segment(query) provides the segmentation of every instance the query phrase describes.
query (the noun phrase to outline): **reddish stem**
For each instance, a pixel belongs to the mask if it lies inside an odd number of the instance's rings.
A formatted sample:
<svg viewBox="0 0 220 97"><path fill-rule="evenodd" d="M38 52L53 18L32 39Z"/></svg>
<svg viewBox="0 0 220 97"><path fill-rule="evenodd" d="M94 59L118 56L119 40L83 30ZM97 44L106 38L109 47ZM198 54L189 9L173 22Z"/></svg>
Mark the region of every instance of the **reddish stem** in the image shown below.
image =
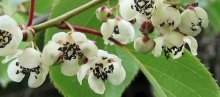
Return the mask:
<svg viewBox="0 0 220 97"><path fill-rule="evenodd" d="M84 27L77 26L73 26L74 30L86 33L96 35L102 37L102 36L101 32L91 29ZM109 40L120 46L121 46L125 45L121 43L115 39L111 37L110 36ZM59 25L58 24L58 28L63 29L68 29L69 30L70 29L67 25L63 24Z"/></svg>
<svg viewBox="0 0 220 97"><path fill-rule="evenodd" d="M29 19L27 25L27 27L32 25L34 17L35 5L35 0L31 0L31 4L30 8L31 6L29 14Z"/></svg>

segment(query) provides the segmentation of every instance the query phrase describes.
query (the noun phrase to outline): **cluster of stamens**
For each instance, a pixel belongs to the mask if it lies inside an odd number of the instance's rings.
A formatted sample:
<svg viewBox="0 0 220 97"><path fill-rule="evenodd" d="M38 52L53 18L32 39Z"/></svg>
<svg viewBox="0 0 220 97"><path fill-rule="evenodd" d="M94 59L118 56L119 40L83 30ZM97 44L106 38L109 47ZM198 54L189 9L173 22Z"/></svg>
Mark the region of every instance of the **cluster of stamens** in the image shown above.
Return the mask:
<svg viewBox="0 0 220 97"><path fill-rule="evenodd" d="M14 64L22 70L17 70L16 73L17 74L21 73L25 75L29 75L32 71L33 72L37 74L41 73L40 72L40 66L39 66L32 68L26 68L22 66L21 66L19 62L16 62L16 64ZM37 79L37 76L35 76L35 79Z"/></svg>
<svg viewBox="0 0 220 97"><path fill-rule="evenodd" d="M12 33L11 35L8 31L2 30L0 30L0 48L4 48L7 44L9 44L12 39Z"/></svg>

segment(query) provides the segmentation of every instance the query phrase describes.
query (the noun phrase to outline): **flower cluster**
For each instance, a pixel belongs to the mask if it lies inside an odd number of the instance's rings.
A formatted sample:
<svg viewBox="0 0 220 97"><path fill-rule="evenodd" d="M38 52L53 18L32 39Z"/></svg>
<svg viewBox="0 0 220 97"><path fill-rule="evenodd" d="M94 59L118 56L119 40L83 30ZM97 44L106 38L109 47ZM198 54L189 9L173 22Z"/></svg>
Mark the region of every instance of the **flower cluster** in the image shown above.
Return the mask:
<svg viewBox="0 0 220 97"><path fill-rule="evenodd" d="M68 76L72 76L76 75L81 85L83 79L88 76L88 82L91 89L96 93L103 94L105 90L104 81L108 80L115 85L119 85L125 79L126 73L121 63L121 59L119 59L116 55L110 54L108 52L98 49L95 43L87 38L85 34L81 33L82 32L71 31L67 33L63 32L59 32L53 35L52 39L45 45L42 52L38 50L36 46L34 45L27 47L23 50L18 49L19 45L24 38L28 39L34 36L28 36L28 33L34 33L33 29L29 28L20 28L16 22L10 17L6 15L0 17L0 21L6 21L4 22L0 22L0 33L1 37L0 42L0 56L5 56L5 59L1 62L5 63L10 62L7 71L9 77L12 81L16 82L20 82L26 77L28 77L28 86L32 88L36 88L43 84L48 74L50 67L54 64L61 64L61 71L64 75Z"/></svg>
<svg viewBox="0 0 220 97"><path fill-rule="evenodd" d="M28 86L34 88L38 87L43 84L49 72L49 68L55 64L60 64L62 73L67 76L77 76L78 81L82 86L83 79L88 78L89 87L96 93L103 94L105 90L104 82L107 80L114 85L119 85L125 80L126 72L121 63L122 60L115 55L109 53L103 50L98 49L94 41L88 39L84 33L75 31L72 26L66 23L71 30L70 32L57 32L45 46L41 53L35 45L33 45L22 50L18 49L18 47L22 40L29 40L34 37L34 30L31 28L20 28L16 22L10 16L4 15L0 17L0 21L5 21L0 23L0 56L5 56L5 59L1 61L4 63L10 62L7 71L9 77L12 81L21 82L26 77L28 77ZM166 57L174 59L180 58L184 53L185 46L187 43L193 55L197 55L197 49L198 45L194 36L197 36L204 28L208 27L209 20L206 11L195 4L189 5L186 10L180 10L179 6L165 2L162 0L119 0L119 6L115 7L119 10L121 17L117 16L113 19L111 18L112 14L112 10L105 6L97 9L96 12L97 19L103 22L101 26L101 33L94 33L97 35L102 36L106 44L114 44L110 39L114 39L122 44L127 44L134 41L134 47L137 52L146 53L151 52L157 57L161 56L162 51L164 51ZM142 36L136 37L134 26L131 24L136 21ZM148 35L156 29L159 33L158 37L153 39Z"/></svg>
<svg viewBox="0 0 220 97"><path fill-rule="evenodd" d="M164 51L167 58L171 57L171 58L175 59L180 58L183 54L185 47L187 43L193 55L197 55L197 49L198 45L196 39L192 36L195 36L199 34L202 30L208 26L208 22L209 22L207 14L205 10L200 7L199 8L197 4L188 5L186 10L179 10L181 9L179 8L183 6L178 6L172 3L165 2L162 0L120 0L119 5L119 10L122 17L124 19L128 21L135 20L137 20L137 24L140 25L140 30L144 36L135 38L134 43L134 47L136 51L144 53L151 51L156 57L160 56L162 51ZM155 31L154 30L155 29L160 32L159 36L154 39L152 39L148 36L151 32ZM128 36L123 35L126 37ZM105 34L102 35L105 36Z"/></svg>

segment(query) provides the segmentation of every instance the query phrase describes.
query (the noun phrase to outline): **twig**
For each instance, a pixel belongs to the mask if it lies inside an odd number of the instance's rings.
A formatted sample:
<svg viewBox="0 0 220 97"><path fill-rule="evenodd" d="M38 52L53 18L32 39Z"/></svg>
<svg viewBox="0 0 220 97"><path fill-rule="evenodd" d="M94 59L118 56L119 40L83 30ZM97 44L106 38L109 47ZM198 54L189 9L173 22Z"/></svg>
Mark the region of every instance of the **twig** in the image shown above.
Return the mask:
<svg viewBox="0 0 220 97"><path fill-rule="evenodd" d="M101 33L101 32L91 29L84 27L77 26L73 26L74 30L86 33L96 35L102 37L103 37ZM124 46L125 45L121 43L115 39L111 37L110 36L109 40L120 46ZM70 30L70 28L66 25L63 24L61 25L56 26L61 29L66 29Z"/></svg>
<svg viewBox="0 0 220 97"><path fill-rule="evenodd" d="M37 25L33 26L33 28L36 32L40 30L44 30L43 29L55 26L58 24L61 24L61 22L67 20L72 17L76 15L85 10L89 9L89 8L94 6L102 2L107 1L105 0L93 0L81 6L66 13L62 15L48 21Z"/></svg>
<svg viewBox="0 0 220 97"><path fill-rule="evenodd" d="M32 25L34 17L35 5L35 0L31 0L31 6L29 14L29 19L27 25L27 27Z"/></svg>

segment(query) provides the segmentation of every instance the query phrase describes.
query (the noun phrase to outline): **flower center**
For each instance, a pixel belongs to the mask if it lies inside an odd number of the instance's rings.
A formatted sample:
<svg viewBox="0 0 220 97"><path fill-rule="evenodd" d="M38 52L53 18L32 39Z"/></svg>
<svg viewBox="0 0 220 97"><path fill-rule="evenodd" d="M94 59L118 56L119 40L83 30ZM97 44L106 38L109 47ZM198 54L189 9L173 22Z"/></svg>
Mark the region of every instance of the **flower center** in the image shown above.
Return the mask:
<svg viewBox="0 0 220 97"><path fill-rule="evenodd" d="M162 22L160 25L160 27L168 26L169 27L170 26L174 26L175 22L173 21L169 21L165 22Z"/></svg>
<svg viewBox="0 0 220 97"><path fill-rule="evenodd" d="M170 48L163 46L164 52L167 59L169 58L170 54L173 54L175 56L176 55L183 50L184 46L184 45L183 43L180 47L174 46ZM182 53L183 55L183 52Z"/></svg>
<svg viewBox="0 0 220 97"><path fill-rule="evenodd" d="M114 68L113 64L110 65L106 67L102 66L105 64L101 63L96 63L94 68L90 68L91 71L92 69L93 74L99 79L100 77L103 81L107 80L108 76L109 73L113 73Z"/></svg>
<svg viewBox="0 0 220 97"><path fill-rule="evenodd" d="M62 58L66 60L70 60L69 61L73 59L76 59L77 56L81 57L84 55L79 51L81 50L78 45L77 45L74 43L72 44L68 42L67 41L64 45L63 43L63 47L60 47L58 50L62 52L63 52Z"/></svg>
<svg viewBox="0 0 220 97"><path fill-rule="evenodd" d="M9 44L12 39L12 34L11 34L8 32L0 29L0 48L4 48L7 44Z"/></svg>
<svg viewBox="0 0 220 97"><path fill-rule="evenodd" d="M112 60L107 58L108 57L102 57L102 59L103 63L95 63L95 66L90 68L90 69L93 73L98 79L100 78L104 81L108 79L108 74L113 73L114 67L114 65L113 64L107 65L107 64L112 62ZM104 62L105 61L107 62Z"/></svg>
<svg viewBox="0 0 220 97"><path fill-rule="evenodd" d="M146 15L147 16L151 14L151 10L149 9L152 9L155 2L152 0L147 0L149 1L145 0L134 0L134 3L136 4L132 5L131 4L131 8L142 14Z"/></svg>
<svg viewBox="0 0 220 97"><path fill-rule="evenodd" d="M200 28L204 28L202 26L202 20L203 19L199 18L199 22L197 24L191 23L192 27L191 25L191 30L193 31L197 31L198 29L198 25Z"/></svg>
<svg viewBox="0 0 220 97"><path fill-rule="evenodd" d="M21 66L19 62L15 62L17 63L15 65L20 68L20 69L16 71L16 75L17 74L21 73L25 75L32 73L30 72L33 72L37 74L41 73L40 72L40 66L39 66L32 68L26 68L22 66ZM35 76L35 79L37 79L37 76Z"/></svg>

